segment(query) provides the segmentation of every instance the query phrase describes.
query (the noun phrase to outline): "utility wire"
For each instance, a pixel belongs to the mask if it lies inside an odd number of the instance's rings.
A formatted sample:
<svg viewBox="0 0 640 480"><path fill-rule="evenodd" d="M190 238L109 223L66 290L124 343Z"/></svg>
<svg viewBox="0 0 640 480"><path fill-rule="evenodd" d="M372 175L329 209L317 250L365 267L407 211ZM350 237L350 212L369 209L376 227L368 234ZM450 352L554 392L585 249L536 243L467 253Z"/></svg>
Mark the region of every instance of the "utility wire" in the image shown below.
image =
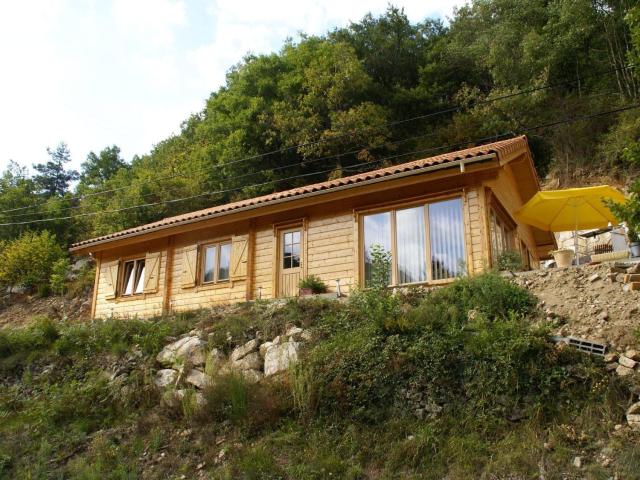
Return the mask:
<svg viewBox="0 0 640 480"><path fill-rule="evenodd" d="M359 148L338 154L329 155L313 159L305 160L275 167L267 171L271 173L280 170L298 166L302 166L322 161L355 154L368 147L364 143ZM393 141L386 142L379 146L373 147L375 149L392 146L420 139L436 136L439 132L430 132L430 133L408 137ZM222 178L223 181L227 182L265 173L265 169L231 177ZM8 215L12 218L39 216L48 213L46 212L33 212ZM87 207L84 205L73 205L55 210L55 212L59 212L78 209ZM157 192L151 192L140 196L140 198L146 198L152 196L157 195ZM65 200L63 197L59 200ZM130 186L125 188L132 188Z"/></svg>
<svg viewBox="0 0 640 480"><path fill-rule="evenodd" d="M495 97L490 99L475 102L472 106L486 105L494 102L561 86L574 84L587 78L599 77L611 74L623 70L635 68L634 64L624 66L609 70L605 72L583 76L582 80L573 80L549 84ZM270 151L226 162L218 167L224 167L269 156L275 154L337 140L355 135L358 132L348 132L336 136L299 144ZM380 125L380 127L389 127L459 111L464 107L456 106L442 110L408 118L390 122ZM65 199L66 201L79 200L94 196L107 194L126 189L132 187L128 185L126 186L79 195ZM144 180L143 183L156 182L181 177L189 177L194 174L210 170L210 167L190 172L189 174L179 173L159 178ZM47 203L44 201L33 205L3 210L0 213L5 213L23 210L37 207Z"/></svg>
<svg viewBox="0 0 640 480"><path fill-rule="evenodd" d="M71 219L81 217L117 213L134 209L175 203L216 194L227 193L253 187L257 187L275 183L281 181L297 179L331 172L333 169L297 175L286 178L272 180L265 182L230 189L208 192L191 196L132 206L111 210L82 213L75 215L19 222L0 223L0 226L24 225L29 224ZM369 162L364 162L351 166L350 168L373 164L410 155L421 154L437 150L451 148L470 143L479 143L489 140L496 140L500 138L514 135L514 132L509 131L503 133L463 142L413 151L386 157ZM525 128L519 131L524 132L544 128L552 128L560 125L635 109L640 108L640 104L633 104L627 106L577 117L568 117L564 119Z"/></svg>

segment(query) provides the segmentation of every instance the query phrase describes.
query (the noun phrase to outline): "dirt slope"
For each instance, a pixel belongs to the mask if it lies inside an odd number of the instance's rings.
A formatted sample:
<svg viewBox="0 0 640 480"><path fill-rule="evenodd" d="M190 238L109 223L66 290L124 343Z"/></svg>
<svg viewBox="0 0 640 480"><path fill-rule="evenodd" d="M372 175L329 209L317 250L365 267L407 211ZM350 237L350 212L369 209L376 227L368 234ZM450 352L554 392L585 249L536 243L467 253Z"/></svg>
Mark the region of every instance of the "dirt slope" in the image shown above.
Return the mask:
<svg viewBox="0 0 640 480"><path fill-rule="evenodd" d="M541 299L548 318L553 318L558 326L557 334L565 336L573 336L603 342L615 350L622 350L637 343L635 333L640 327L640 291L624 291L623 274L609 275L612 265L600 264L561 269L553 269L518 273L515 279L517 283L527 288Z"/></svg>
<svg viewBox="0 0 640 480"><path fill-rule="evenodd" d="M52 319L61 319L65 318L71 321L84 321L89 319L91 306L91 295L83 296L72 298L62 298L58 296L41 298L36 296L14 294L9 305L0 310L0 328L11 328L25 326L31 323L35 317L43 315L47 316Z"/></svg>

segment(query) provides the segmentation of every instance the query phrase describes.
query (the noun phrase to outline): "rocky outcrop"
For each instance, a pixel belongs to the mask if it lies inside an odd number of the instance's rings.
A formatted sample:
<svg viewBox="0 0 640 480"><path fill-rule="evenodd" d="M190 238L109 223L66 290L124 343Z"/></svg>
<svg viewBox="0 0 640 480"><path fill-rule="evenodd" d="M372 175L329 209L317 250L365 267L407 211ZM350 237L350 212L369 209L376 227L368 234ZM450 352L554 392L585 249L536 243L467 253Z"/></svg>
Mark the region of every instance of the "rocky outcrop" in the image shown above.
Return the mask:
<svg viewBox="0 0 640 480"><path fill-rule="evenodd" d="M311 339L309 331L296 327L289 327L285 334L263 343L256 337L234 348L228 358L216 347L206 352L206 343L200 339L200 332L194 330L187 335L167 345L156 357L157 362L164 367L155 374L154 383L158 388L164 390L162 403L172 408L178 408L187 394L195 394L196 406L205 403L201 391L214 383L217 375L235 372L240 375L249 383L257 383L268 377L287 371L292 364L298 360L300 342Z"/></svg>
<svg viewBox="0 0 640 480"><path fill-rule="evenodd" d="M159 388L164 388L175 385L178 378L179 372L173 369L160 369L156 374L153 380L155 386Z"/></svg>
<svg viewBox="0 0 640 480"><path fill-rule="evenodd" d="M200 366L205 364L205 344L198 336L186 336L166 346L156 357L157 362L164 366L171 366L176 367L180 364L189 364L193 366Z"/></svg>
<svg viewBox="0 0 640 480"><path fill-rule="evenodd" d="M630 427L640 430L640 402L636 402L630 406L626 413L626 419Z"/></svg>
<svg viewBox="0 0 640 480"><path fill-rule="evenodd" d="M268 348L265 354L264 367L264 373L266 377L274 375L283 371L288 370L291 364L298 360L299 342L284 342L284 343L272 345Z"/></svg>
<svg viewBox="0 0 640 480"><path fill-rule="evenodd" d="M242 345L238 347L233 350L230 356L230 360L233 362L237 361L243 358L249 354L258 350L259 344L260 343L258 339L253 339Z"/></svg>
<svg viewBox="0 0 640 480"><path fill-rule="evenodd" d="M211 384L211 378L203 372L196 369L194 369L189 372L185 378L185 382L198 388L202 389Z"/></svg>

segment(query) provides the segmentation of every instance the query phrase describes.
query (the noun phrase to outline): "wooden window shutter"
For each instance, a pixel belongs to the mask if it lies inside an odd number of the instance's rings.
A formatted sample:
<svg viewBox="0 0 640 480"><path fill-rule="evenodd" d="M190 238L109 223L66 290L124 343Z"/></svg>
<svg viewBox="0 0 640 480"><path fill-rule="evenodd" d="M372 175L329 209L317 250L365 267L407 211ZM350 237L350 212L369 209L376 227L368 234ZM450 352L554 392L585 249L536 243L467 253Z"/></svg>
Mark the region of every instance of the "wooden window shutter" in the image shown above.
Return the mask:
<svg viewBox="0 0 640 480"><path fill-rule="evenodd" d="M231 268L231 279L238 279L246 277L247 273L248 255L248 235L243 235L241 236L234 236L232 239Z"/></svg>
<svg viewBox="0 0 640 480"><path fill-rule="evenodd" d="M182 262L183 262L182 269L183 267L182 276L182 288L188 288L196 286L197 272L197 260L198 246L196 245L184 247Z"/></svg>
<svg viewBox="0 0 640 480"><path fill-rule="evenodd" d="M151 253L147 253L145 259L145 271L144 286L143 293L156 293L158 290L160 271L160 266L161 252L155 252Z"/></svg>
<svg viewBox="0 0 640 480"><path fill-rule="evenodd" d="M105 299L113 299L116 297L118 280L118 274L120 262L119 260L115 260L115 261L104 263L105 281Z"/></svg>

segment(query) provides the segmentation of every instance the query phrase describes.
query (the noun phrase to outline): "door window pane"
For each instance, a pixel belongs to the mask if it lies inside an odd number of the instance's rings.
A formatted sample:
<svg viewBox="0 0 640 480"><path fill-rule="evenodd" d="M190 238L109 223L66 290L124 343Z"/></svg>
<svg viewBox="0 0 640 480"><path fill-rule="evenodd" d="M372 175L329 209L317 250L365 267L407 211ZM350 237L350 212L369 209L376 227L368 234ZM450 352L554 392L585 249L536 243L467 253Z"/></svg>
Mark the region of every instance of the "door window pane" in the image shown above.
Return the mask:
<svg viewBox="0 0 640 480"><path fill-rule="evenodd" d="M448 279L465 273L464 268L465 254L461 199L454 199L445 201L429 204L429 220L432 276L432 280Z"/></svg>
<svg viewBox="0 0 640 480"><path fill-rule="evenodd" d="M363 220L364 234L364 257L365 279L368 284L372 278L373 268L371 254L374 245L380 245L386 252L391 252L391 216L390 212L381 213L365 216ZM390 270L388 273L389 283L391 280Z"/></svg>
<svg viewBox="0 0 640 480"><path fill-rule="evenodd" d="M218 271L218 281L223 280L228 280L229 278L230 265L231 245L230 243L220 244L220 263Z"/></svg>
<svg viewBox="0 0 640 480"><path fill-rule="evenodd" d="M283 241L283 268L286 269L300 267L301 263L301 231L295 231L284 233L282 237Z"/></svg>
<svg viewBox="0 0 640 480"><path fill-rule="evenodd" d="M398 284L426 281L427 277L426 272L426 233L424 217L424 206L396 211L396 229Z"/></svg>
<svg viewBox="0 0 640 480"><path fill-rule="evenodd" d="M203 280L206 283L214 281L214 275L216 260L217 249L216 245L210 245L205 247L204 252Z"/></svg>

